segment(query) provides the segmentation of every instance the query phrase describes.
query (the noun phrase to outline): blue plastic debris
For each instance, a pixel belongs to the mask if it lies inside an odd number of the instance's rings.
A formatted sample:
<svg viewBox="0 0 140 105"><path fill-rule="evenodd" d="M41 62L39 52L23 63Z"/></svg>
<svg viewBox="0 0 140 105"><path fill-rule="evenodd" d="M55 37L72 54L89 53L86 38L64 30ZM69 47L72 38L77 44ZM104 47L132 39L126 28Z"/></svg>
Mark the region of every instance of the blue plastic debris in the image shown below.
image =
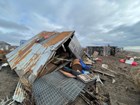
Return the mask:
<svg viewBox="0 0 140 105"><path fill-rule="evenodd" d="M80 59L80 63L83 69L86 70L90 70L91 67L90 66L85 64L82 60L83 59Z"/></svg>

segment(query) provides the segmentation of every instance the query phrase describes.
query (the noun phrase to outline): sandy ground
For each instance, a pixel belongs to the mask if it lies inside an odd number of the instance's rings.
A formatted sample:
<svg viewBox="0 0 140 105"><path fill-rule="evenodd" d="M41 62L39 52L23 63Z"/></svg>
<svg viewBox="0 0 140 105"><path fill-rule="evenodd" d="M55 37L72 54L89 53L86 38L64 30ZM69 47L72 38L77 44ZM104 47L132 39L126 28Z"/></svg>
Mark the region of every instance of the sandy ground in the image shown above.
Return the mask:
<svg viewBox="0 0 140 105"><path fill-rule="evenodd" d="M10 67L4 67L4 69L3 67L1 71L0 69L0 99L5 99L3 98L10 97L11 98L13 94L16 87L18 81L18 77L15 72L10 69Z"/></svg>
<svg viewBox="0 0 140 105"><path fill-rule="evenodd" d="M102 93L109 93L113 105L120 105L120 103L123 103L125 105L140 105L140 88L137 88L139 87L135 85L133 80L131 76L130 69L131 71L131 66L126 64L122 64L119 62L118 61L120 60L114 57L110 57L110 59L109 61L107 57L106 60L103 62L109 65L110 69L115 71L116 73L117 71L117 76L116 74L114 79L117 81L113 84L112 85L112 80L110 79L106 80L104 84L106 85L102 86L101 85L102 91L101 89Z"/></svg>
<svg viewBox="0 0 140 105"><path fill-rule="evenodd" d="M100 77L104 79L104 85L101 85L99 82L99 93L105 95L105 94L109 94L111 103L111 105L140 105L140 87L134 83L134 81L132 77L131 73L134 68L136 69L140 69L140 66L134 67L130 66L132 65L123 64L125 63L120 63L119 60L123 58L127 55L133 56L138 54L133 53L123 52L118 54L114 57L113 56L109 56L105 57L101 56L98 58L100 58L104 61L94 64L94 69L101 70L109 73L111 73L101 68L102 63L103 64L107 64L111 70L115 71L118 74L115 74L115 78L114 78L116 82L114 83L112 83L112 79L107 76L100 75ZM87 105L79 96L74 104L75 105ZM139 55L140 57L140 54Z"/></svg>

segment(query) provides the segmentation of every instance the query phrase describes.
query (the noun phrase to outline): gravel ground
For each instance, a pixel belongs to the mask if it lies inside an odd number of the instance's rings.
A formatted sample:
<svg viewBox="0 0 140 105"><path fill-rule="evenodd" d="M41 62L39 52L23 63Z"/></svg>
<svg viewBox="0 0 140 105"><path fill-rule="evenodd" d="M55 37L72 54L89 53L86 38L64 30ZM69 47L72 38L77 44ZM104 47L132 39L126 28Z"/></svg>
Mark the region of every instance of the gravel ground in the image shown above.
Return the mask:
<svg viewBox="0 0 140 105"><path fill-rule="evenodd" d="M11 98L13 94L16 87L18 81L18 77L14 71L9 68L11 67L4 67L4 69L3 67L1 71L0 69L0 99L5 99L3 98L10 97Z"/></svg>

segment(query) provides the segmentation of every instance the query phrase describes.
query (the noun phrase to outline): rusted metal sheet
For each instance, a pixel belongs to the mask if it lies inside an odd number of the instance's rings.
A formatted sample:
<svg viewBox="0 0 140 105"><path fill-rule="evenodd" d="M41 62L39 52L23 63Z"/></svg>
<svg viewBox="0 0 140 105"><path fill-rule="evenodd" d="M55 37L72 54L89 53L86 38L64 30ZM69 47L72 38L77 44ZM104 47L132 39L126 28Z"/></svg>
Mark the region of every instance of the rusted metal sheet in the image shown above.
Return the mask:
<svg viewBox="0 0 140 105"><path fill-rule="evenodd" d="M67 32L57 33L59 32L46 32L44 31L39 34L35 36L29 40L24 44L19 47L7 55L6 56L8 61L11 68L15 70L17 74L21 77L23 76L27 77L28 80L32 83L36 78L41 71L44 66L51 58L55 53L55 49L56 50L66 41L75 33L73 31Z"/></svg>
<svg viewBox="0 0 140 105"><path fill-rule="evenodd" d="M18 102L21 103L22 103L25 98L25 91L23 90L20 82L18 82L18 83L13 96L13 100Z"/></svg>
<svg viewBox="0 0 140 105"><path fill-rule="evenodd" d="M69 34L72 32L63 32L61 33L55 37L51 40L48 41L45 45L45 46L49 46L53 45L57 43L66 37L72 36Z"/></svg>
<svg viewBox="0 0 140 105"><path fill-rule="evenodd" d="M76 37L77 36L73 36L73 37L69 45L70 50L71 50L78 59L81 59L81 57L83 54L84 53L80 44Z"/></svg>

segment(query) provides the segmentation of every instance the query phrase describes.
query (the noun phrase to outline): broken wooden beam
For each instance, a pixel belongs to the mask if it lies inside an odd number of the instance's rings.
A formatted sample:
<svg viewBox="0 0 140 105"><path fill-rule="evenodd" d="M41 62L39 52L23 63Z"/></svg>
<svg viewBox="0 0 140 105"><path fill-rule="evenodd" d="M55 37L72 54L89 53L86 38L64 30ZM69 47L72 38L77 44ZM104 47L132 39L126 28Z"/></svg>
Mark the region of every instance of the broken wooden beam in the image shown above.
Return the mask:
<svg viewBox="0 0 140 105"><path fill-rule="evenodd" d="M89 105L91 105L91 101L81 93L80 92L80 97Z"/></svg>
<svg viewBox="0 0 140 105"><path fill-rule="evenodd" d="M118 74L116 72L110 69L106 68L104 68L104 69L109 71L115 74Z"/></svg>
<svg viewBox="0 0 140 105"><path fill-rule="evenodd" d="M66 62L57 67L54 71L55 71L59 70L65 66L69 63L71 62Z"/></svg>
<svg viewBox="0 0 140 105"><path fill-rule="evenodd" d="M93 70L93 72L97 72L107 76L114 77L116 76L112 74L111 74L98 70Z"/></svg>
<svg viewBox="0 0 140 105"><path fill-rule="evenodd" d="M54 58L61 61L69 61L67 62L72 61L72 59L68 59L60 58Z"/></svg>

